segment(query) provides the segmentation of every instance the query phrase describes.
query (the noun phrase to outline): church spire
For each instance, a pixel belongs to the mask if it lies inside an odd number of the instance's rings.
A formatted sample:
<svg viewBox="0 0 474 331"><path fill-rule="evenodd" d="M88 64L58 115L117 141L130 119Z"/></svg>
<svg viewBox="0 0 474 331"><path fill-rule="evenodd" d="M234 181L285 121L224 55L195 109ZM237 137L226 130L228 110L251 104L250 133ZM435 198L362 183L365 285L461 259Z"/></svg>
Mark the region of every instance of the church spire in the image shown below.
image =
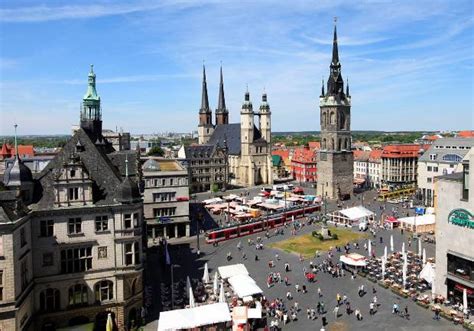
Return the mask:
<svg viewBox="0 0 474 331"><path fill-rule="evenodd" d="M203 64L203 73L202 90L202 94L201 107L200 112L210 112L209 104L207 87L206 76L205 66Z"/></svg>
<svg viewBox="0 0 474 331"><path fill-rule="evenodd" d="M14 141L15 147L14 145L15 151L15 158L19 159L19 152L17 140L17 128L18 126L15 122L14 127L14 133L15 131Z"/></svg>
<svg viewBox="0 0 474 331"><path fill-rule="evenodd" d="M100 98L97 93L96 88L96 76L93 70L93 64L91 64L90 67L90 71L88 75L88 88L86 94L85 94L83 99L94 100L100 100Z"/></svg>
<svg viewBox="0 0 474 331"><path fill-rule="evenodd" d="M325 95L324 86L324 76L322 79L321 94L321 96L324 96Z"/></svg>
<svg viewBox="0 0 474 331"><path fill-rule="evenodd" d="M349 89L349 81L347 76L346 81L346 96L348 97L350 96Z"/></svg>
<svg viewBox="0 0 474 331"><path fill-rule="evenodd" d="M334 31L333 40L332 59L332 64L335 65L339 64L338 46L337 39L337 26L336 28L337 17L335 17L334 20Z"/></svg>
<svg viewBox="0 0 474 331"><path fill-rule="evenodd" d="M220 68L220 78L219 91L218 102L218 106L217 110L220 111L227 111L226 107L224 91L223 75L222 66Z"/></svg>
<svg viewBox="0 0 474 331"><path fill-rule="evenodd" d="M93 70L93 66L91 63L90 67L90 71L88 75L88 86L87 91L83 98L81 115L80 116L80 125L91 137L94 142L102 135L101 102L100 97L97 93L96 88L96 75Z"/></svg>

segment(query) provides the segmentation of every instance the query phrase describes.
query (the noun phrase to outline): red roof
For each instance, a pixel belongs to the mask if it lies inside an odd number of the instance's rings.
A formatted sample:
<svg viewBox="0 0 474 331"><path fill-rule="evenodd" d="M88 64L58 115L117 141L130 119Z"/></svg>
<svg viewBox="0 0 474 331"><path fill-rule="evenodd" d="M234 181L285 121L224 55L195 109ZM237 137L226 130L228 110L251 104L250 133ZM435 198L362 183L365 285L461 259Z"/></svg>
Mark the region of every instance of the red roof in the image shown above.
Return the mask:
<svg viewBox="0 0 474 331"><path fill-rule="evenodd" d="M321 143L316 141L310 141L312 142L308 142L308 145L310 149L319 150L321 147Z"/></svg>
<svg viewBox="0 0 474 331"><path fill-rule="evenodd" d="M470 130L466 130L458 132L457 137L461 137L466 138L474 137L474 131Z"/></svg>
<svg viewBox="0 0 474 331"><path fill-rule="evenodd" d="M316 163L317 153L316 151L309 148L301 147L297 147L299 148L295 148L294 153L292 160L293 161L303 163Z"/></svg>
<svg viewBox="0 0 474 331"><path fill-rule="evenodd" d="M382 157L387 158L401 158L418 157L420 153L420 149L423 147L417 144L398 144L396 145L388 145L384 147L382 153Z"/></svg>
<svg viewBox="0 0 474 331"><path fill-rule="evenodd" d="M4 145L3 143L1 150L0 149L0 154L3 158L7 158L16 155L16 152L14 146L6 143ZM18 145L18 151L20 156L23 157L28 156L26 157L34 156L34 152L33 145Z"/></svg>
<svg viewBox="0 0 474 331"><path fill-rule="evenodd" d="M383 151L379 149L375 149L371 151L369 155L369 161L373 161L372 162L376 161L380 161L382 154Z"/></svg>
<svg viewBox="0 0 474 331"><path fill-rule="evenodd" d="M272 151L272 155L277 155L281 157L283 159L288 159L289 157L289 150L285 149L277 149Z"/></svg>

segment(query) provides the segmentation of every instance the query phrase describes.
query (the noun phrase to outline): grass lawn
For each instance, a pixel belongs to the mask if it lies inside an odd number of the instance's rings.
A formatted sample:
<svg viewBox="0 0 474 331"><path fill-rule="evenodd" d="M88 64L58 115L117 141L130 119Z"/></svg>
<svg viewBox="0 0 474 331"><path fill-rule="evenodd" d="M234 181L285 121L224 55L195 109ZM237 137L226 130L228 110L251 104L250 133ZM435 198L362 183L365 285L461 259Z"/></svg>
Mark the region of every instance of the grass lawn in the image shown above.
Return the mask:
<svg viewBox="0 0 474 331"><path fill-rule="evenodd" d="M349 242L353 242L360 239L368 238L368 233L354 232L350 230L342 228L329 227L330 233L336 233L339 239L335 240L328 240L322 241L315 237L313 237L311 233L290 238L286 240L270 244L269 246L273 248L277 248L289 253L302 254L306 259L314 256L316 251L326 251L335 246L342 246Z"/></svg>

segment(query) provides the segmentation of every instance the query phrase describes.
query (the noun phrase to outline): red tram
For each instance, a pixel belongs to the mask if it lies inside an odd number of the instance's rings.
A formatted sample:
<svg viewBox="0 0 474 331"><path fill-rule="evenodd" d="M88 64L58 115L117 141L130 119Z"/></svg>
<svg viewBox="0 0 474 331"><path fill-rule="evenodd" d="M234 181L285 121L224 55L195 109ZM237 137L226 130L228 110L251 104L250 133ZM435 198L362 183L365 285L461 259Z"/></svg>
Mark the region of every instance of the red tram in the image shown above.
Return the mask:
<svg viewBox="0 0 474 331"><path fill-rule="evenodd" d="M222 229L212 230L206 235L206 243L213 243L223 241L256 233L269 230L283 225L288 222L292 222L292 216L296 219L312 213L321 210L320 205L310 205L305 207L287 211L276 215L272 215L266 218L258 220L254 222L237 225Z"/></svg>

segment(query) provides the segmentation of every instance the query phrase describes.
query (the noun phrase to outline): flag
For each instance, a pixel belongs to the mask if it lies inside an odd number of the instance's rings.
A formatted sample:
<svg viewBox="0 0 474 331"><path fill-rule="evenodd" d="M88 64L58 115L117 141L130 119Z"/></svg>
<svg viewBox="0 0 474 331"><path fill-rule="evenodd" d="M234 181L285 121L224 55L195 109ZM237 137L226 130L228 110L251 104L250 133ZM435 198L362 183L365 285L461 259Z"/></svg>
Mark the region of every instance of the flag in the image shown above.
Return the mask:
<svg viewBox="0 0 474 331"><path fill-rule="evenodd" d="M165 245L165 260L167 265L171 265L171 261L170 256L168 249L168 244L166 240Z"/></svg>

